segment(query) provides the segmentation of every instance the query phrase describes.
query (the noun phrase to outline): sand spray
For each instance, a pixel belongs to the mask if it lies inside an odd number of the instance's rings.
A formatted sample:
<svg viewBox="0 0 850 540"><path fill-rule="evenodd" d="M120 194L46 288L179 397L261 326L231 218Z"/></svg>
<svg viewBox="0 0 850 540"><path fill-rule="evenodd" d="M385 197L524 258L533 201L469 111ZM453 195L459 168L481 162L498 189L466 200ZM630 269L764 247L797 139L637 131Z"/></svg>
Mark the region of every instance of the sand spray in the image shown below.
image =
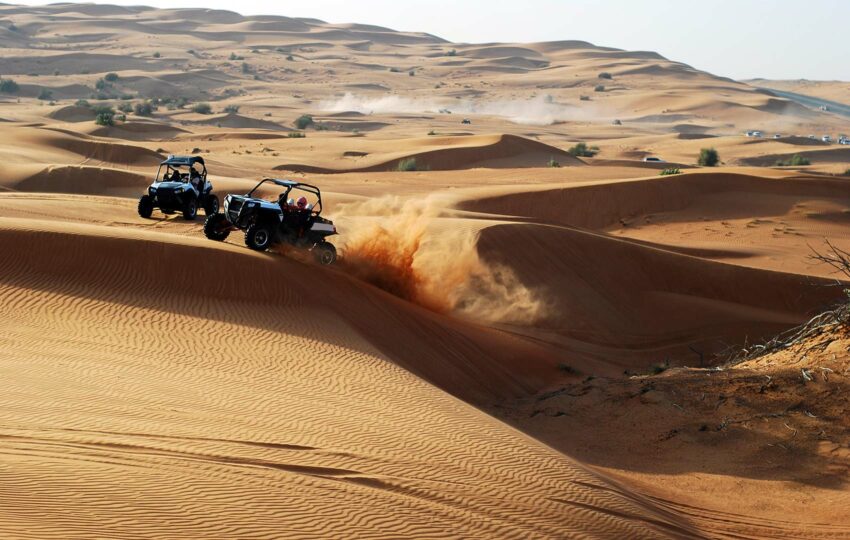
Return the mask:
<svg viewBox="0 0 850 540"><path fill-rule="evenodd" d="M345 232L340 263L346 272L404 299L441 313L452 313L474 320L491 323L532 324L545 316L548 310L540 291L530 289L521 283L513 271L507 266L486 261L480 257L477 247L478 232L472 228L462 226L463 221L443 216L448 202L439 196L408 199L390 196L342 205L334 213L335 219L350 223Z"/></svg>

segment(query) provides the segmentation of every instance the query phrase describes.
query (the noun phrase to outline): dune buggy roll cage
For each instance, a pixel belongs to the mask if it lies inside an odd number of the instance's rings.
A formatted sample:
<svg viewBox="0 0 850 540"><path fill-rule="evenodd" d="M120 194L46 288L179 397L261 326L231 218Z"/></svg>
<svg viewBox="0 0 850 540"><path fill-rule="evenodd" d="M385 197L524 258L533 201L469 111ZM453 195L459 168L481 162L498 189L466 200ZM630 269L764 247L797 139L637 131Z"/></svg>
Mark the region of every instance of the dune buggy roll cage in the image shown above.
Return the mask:
<svg viewBox="0 0 850 540"><path fill-rule="evenodd" d="M267 178L264 178L251 190L245 196L251 198L256 190L265 183L269 182L285 189L281 196L287 200L290 194L293 190L302 191L314 195L318 200L311 211L316 215L322 214L322 199L320 189L316 186L291 180Z"/></svg>
<svg viewBox="0 0 850 540"><path fill-rule="evenodd" d="M176 156L170 155L167 159L161 162L158 169L156 179L161 179L160 174L164 165L166 168L166 173L175 170L179 172L179 168L184 166L193 169L194 164L200 164L201 168L199 172L200 176L203 181L206 181L207 175L207 171L203 157L197 156Z"/></svg>

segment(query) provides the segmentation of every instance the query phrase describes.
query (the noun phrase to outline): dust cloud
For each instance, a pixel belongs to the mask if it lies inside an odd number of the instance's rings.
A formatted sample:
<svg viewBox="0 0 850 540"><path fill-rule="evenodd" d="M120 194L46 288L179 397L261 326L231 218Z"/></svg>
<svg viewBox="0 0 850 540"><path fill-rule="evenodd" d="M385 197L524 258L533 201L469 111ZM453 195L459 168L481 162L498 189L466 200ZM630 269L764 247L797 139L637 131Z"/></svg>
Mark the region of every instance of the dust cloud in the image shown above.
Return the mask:
<svg viewBox="0 0 850 540"><path fill-rule="evenodd" d="M558 103L551 96L542 95L526 100L500 100L490 101L454 100L443 102L438 100L414 99L396 95L388 95L374 98L360 97L349 92L339 99L321 102L319 106L322 110L335 112L352 111L364 114L383 113L431 113L474 114L504 117L513 123L542 126L570 120L600 119L600 112L597 105L585 103L581 106Z"/></svg>
<svg viewBox="0 0 850 540"><path fill-rule="evenodd" d="M405 199L389 197L342 205L335 214L335 219L349 221L348 232L342 248L341 266L350 274L402 298L437 312L451 313L481 322L530 325L545 317L548 308L540 293L523 285L509 267L487 262L479 256L477 248L477 232L459 225L460 221L440 216L446 202L435 196L422 199Z"/></svg>

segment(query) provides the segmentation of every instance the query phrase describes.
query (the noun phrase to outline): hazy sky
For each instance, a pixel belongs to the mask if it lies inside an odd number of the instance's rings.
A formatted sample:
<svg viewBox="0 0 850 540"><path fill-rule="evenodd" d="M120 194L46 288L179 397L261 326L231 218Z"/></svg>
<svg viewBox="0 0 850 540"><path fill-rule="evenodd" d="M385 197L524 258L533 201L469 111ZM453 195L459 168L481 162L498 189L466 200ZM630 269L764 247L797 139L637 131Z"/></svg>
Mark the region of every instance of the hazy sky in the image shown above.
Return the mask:
<svg viewBox="0 0 850 540"><path fill-rule="evenodd" d="M204 7L234 10L244 14L270 14L318 18L333 23L354 22L373 24L403 30L428 32L456 42L522 42L576 39L629 50L652 50L670 58L719 75L740 79L757 77L795 79L800 78L850 81L850 0L630 0L280 0L276 1L172 0L115 0L103 3L130 5L146 4L161 7ZM24 0L26 4L43 4Z"/></svg>

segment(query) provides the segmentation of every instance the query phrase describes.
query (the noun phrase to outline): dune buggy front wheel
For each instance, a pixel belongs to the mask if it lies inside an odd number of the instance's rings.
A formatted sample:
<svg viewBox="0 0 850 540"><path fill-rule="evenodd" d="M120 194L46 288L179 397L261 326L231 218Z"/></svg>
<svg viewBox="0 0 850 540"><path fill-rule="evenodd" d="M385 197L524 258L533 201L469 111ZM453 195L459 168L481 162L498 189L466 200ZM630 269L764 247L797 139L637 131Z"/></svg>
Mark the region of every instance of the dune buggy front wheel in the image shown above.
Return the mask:
<svg viewBox="0 0 850 540"><path fill-rule="evenodd" d="M150 218L152 214L154 208L153 203L149 195L143 195L138 202L137 210L139 215L144 218Z"/></svg>
<svg viewBox="0 0 850 540"><path fill-rule="evenodd" d="M218 212L219 208L219 201L217 196L211 194L206 197L204 204L204 210L206 216L210 216L214 215Z"/></svg>
<svg viewBox="0 0 850 540"><path fill-rule="evenodd" d="M190 198L185 204L183 208L183 218L187 220L195 220L197 213L197 203L195 198Z"/></svg>
<svg viewBox="0 0 850 540"><path fill-rule="evenodd" d="M259 251L264 251L270 247L272 240L272 230L269 226L255 224L250 226L249 226L245 233L245 243L250 248Z"/></svg>
<svg viewBox="0 0 850 540"><path fill-rule="evenodd" d="M327 242L319 242L312 250L317 262L322 265L332 265L336 260L337 256L335 246Z"/></svg>

